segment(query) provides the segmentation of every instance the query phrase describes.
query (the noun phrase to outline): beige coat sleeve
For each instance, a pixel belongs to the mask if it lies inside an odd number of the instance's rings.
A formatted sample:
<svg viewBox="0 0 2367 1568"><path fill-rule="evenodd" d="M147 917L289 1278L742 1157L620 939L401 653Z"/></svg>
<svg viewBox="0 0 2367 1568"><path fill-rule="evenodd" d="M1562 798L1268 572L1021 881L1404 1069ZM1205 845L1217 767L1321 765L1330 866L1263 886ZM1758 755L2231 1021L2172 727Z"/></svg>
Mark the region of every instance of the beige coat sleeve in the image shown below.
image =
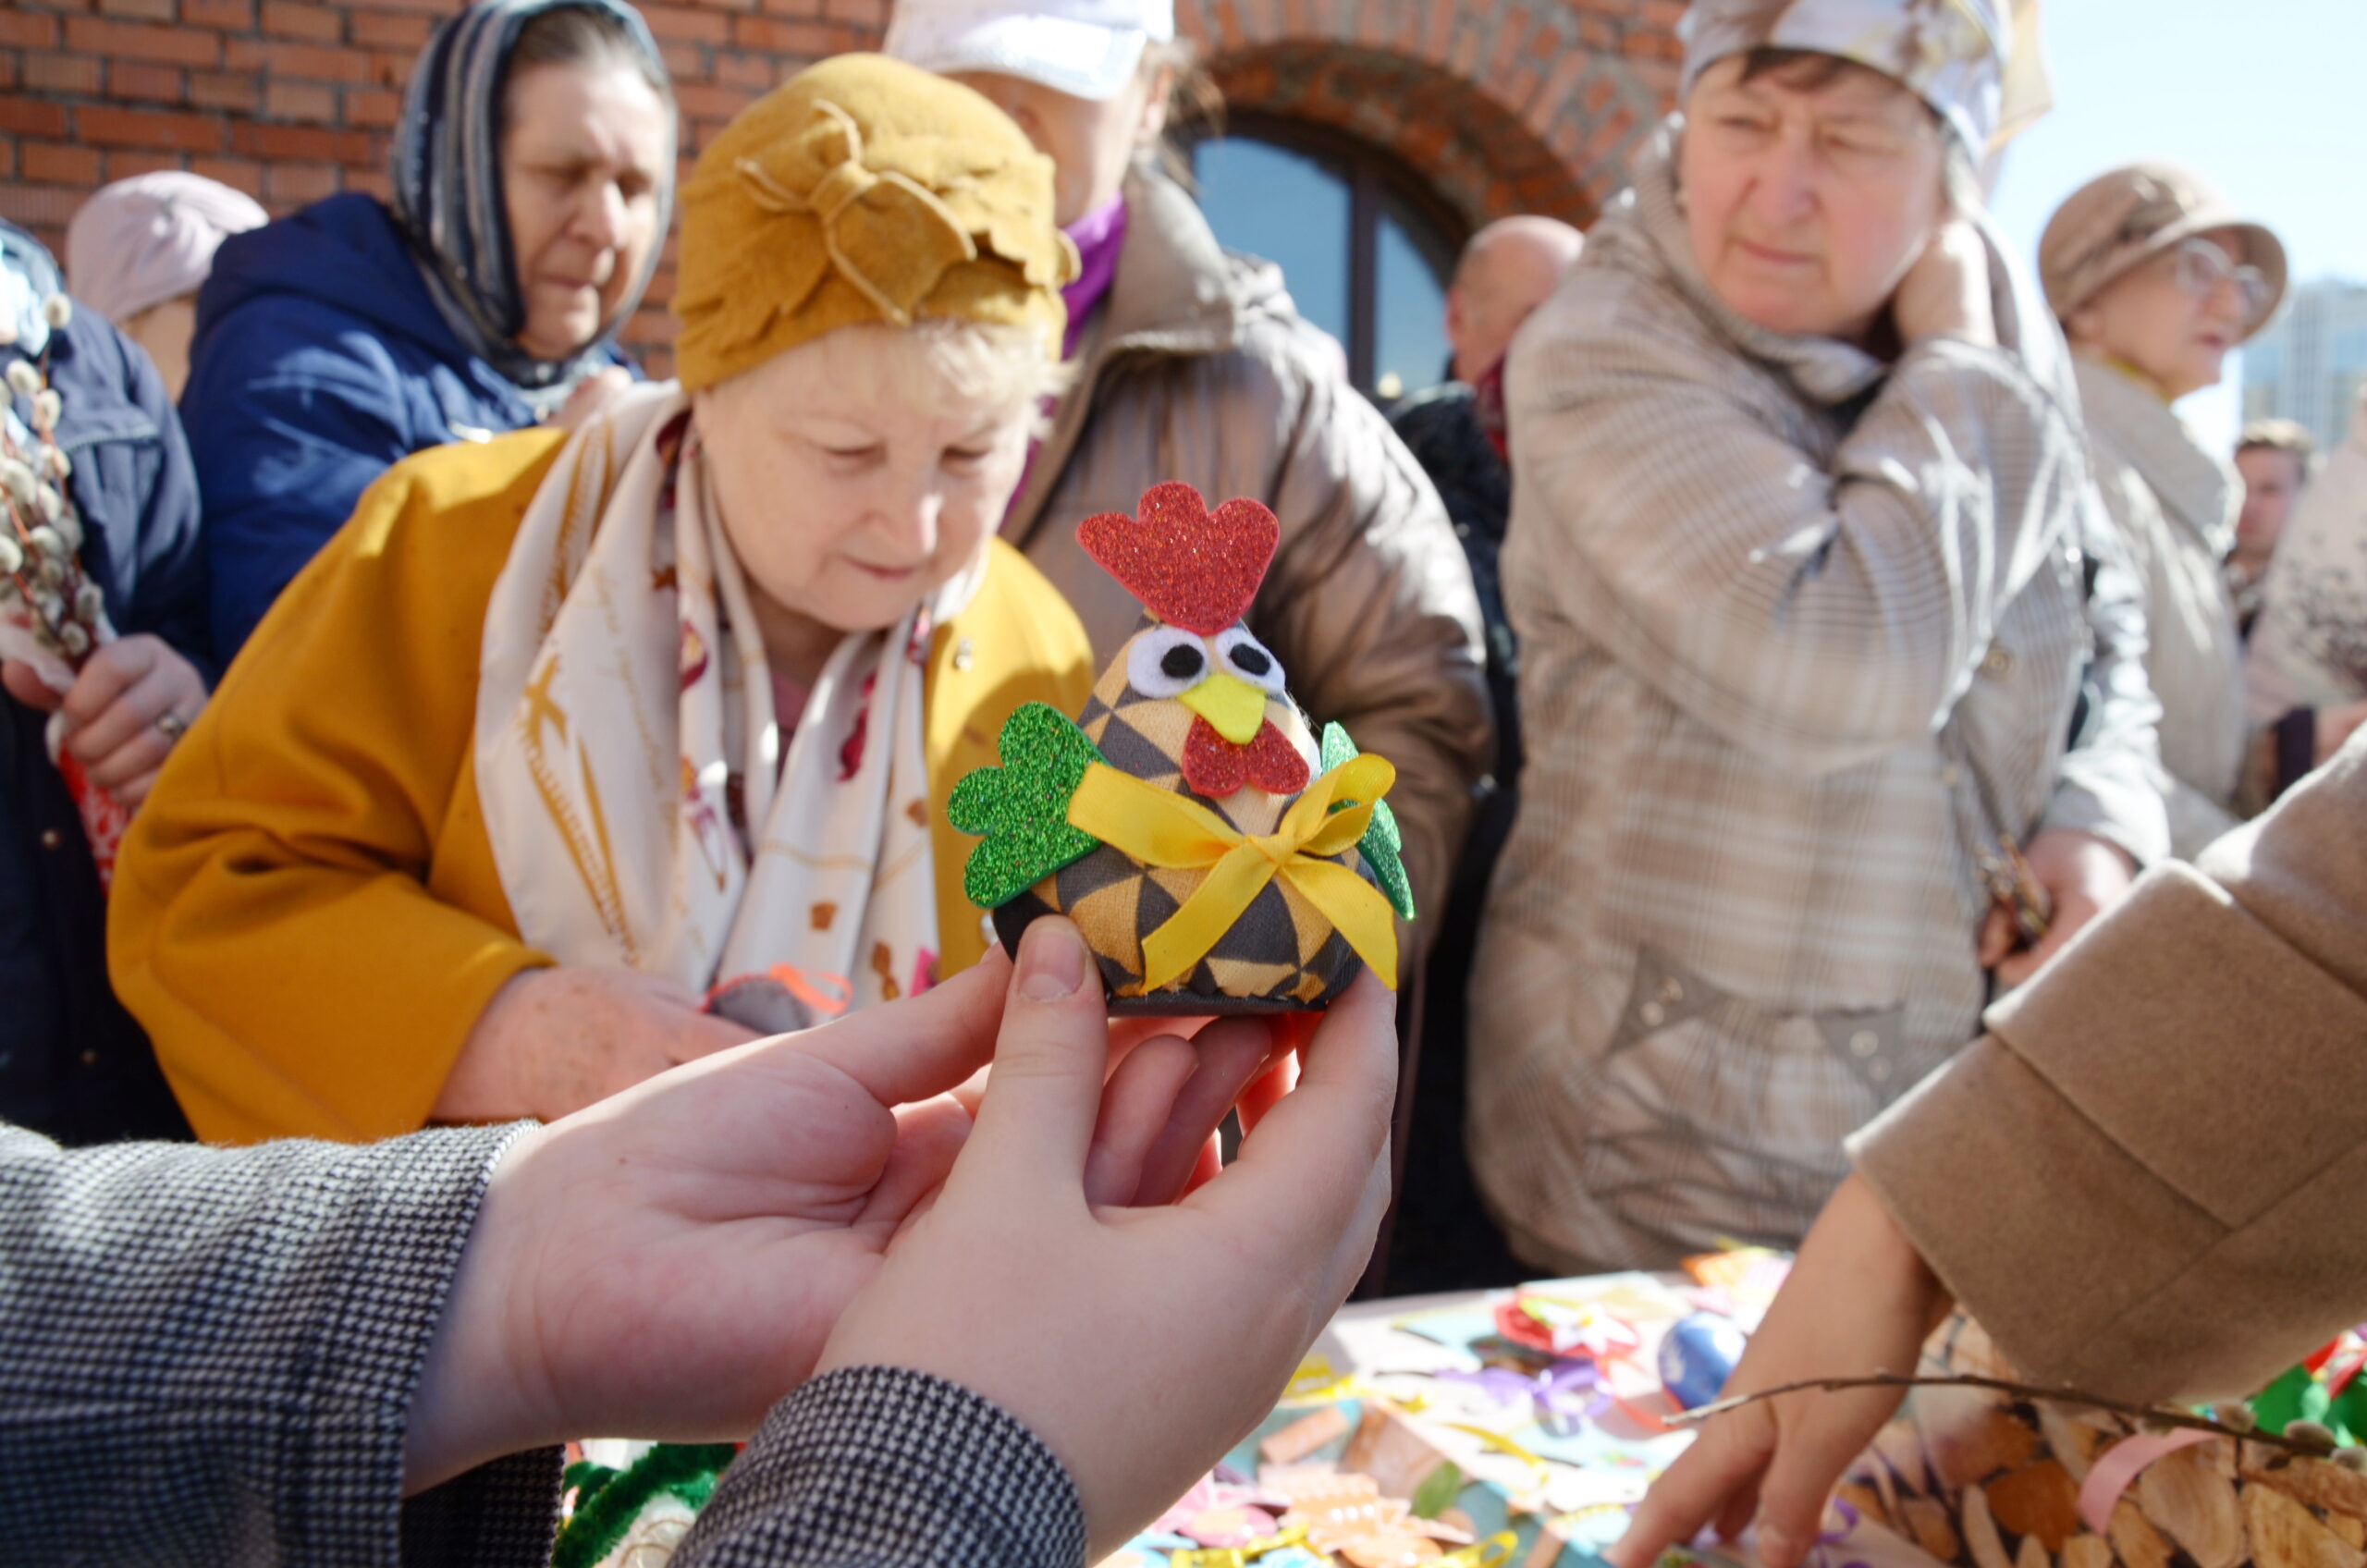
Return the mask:
<svg viewBox="0 0 2367 1568"><path fill-rule="evenodd" d="M1528 530L1576 567L1555 590L1564 616L1692 718L1731 743L1804 778L1834 773L1931 736L1963 695L2005 605L2026 586L2061 536L2057 525L2084 483L2084 458L2068 418L2008 353L1946 339L1918 344L1902 358L1827 464L1740 403L1732 383L1749 374L1726 349L1660 324L1644 283L1606 279L1572 288L1518 339L1506 382L1515 464L1514 534Z"/></svg>
<svg viewBox="0 0 2367 1568"><path fill-rule="evenodd" d="M2158 866L2122 906L2079 937L2036 984L1991 1011L1987 1036L1851 1141L1857 1164L1942 1280L2029 1376L2119 1398L2188 1400L2250 1393L2367 1312L2367 734L2266 816L2220 840L2193 866Z"/></svg>
<svg viewBox="0 0 2367 1568"><path fill-rule="evenodd" d="M1421 913L1433 919L1441 913L1473 811L1473 787L1494 761L1493 728L1483 675L1478 603L1467 563L1434 488L1379 411L1345 383L1310 376L1279 449L1270 505L1285 520L1283 540L1250 621L1288 669L1294 692L1317 723L1340 722L1360 750L1387 756L1398 772L1391 801L1404 834L1404 859Z"/></svg>

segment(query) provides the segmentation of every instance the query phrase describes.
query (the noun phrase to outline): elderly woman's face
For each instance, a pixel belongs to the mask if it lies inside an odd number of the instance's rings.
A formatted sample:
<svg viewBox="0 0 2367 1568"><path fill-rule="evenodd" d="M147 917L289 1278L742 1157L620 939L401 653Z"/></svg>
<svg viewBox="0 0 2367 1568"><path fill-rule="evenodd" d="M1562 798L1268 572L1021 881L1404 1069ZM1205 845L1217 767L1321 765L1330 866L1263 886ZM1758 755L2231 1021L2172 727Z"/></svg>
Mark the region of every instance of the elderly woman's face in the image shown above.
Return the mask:
<svg viewBox="0 0 2367 1568"><path fill-rule="evenodd" d="M752 587L784 611L841 632L888 628L982 555L1024 467L1032 408L980 406L947 386L913 336L882 327L851 327L828 334L695 395L696 420L723 525Z"/></svg>
<svg viewBox="0 0 2367 1568"><path fill-rule="evenodd" d="M672 152L665 104L635 69L619 66L550 66L529 68L509 83L501 155L503 191L517 281L525 312L519 345L540 360L565 360L588 346L617 310L659 236L657 197L663 164Z"/></svg>
<svg viewBox="0 0 2367 1568"><path fill-rule="evenodd" d="M2066 322L2067 333L2077 347L2111 356L2141 372L2165 396L2176 399L2220 381L2226 353L2244 339L2251 308L2238 271L2245 254L2240 238L2229 231L2194 237L2145 261L2103 288Z"/></svg>
<svg viewBox="0 0 2367 1568"><path fill-rule="evenodd" d="M1688 97L1679 160L1680 185L1694 261L1721 300L1747 321L1770 331L1863 340L1944 217L1943 134L1919 99L1869 69L1846 67L1813 87L1786 86L1787 67L1744 81L1745 57L1736 55L1712 65Z"/></svg>

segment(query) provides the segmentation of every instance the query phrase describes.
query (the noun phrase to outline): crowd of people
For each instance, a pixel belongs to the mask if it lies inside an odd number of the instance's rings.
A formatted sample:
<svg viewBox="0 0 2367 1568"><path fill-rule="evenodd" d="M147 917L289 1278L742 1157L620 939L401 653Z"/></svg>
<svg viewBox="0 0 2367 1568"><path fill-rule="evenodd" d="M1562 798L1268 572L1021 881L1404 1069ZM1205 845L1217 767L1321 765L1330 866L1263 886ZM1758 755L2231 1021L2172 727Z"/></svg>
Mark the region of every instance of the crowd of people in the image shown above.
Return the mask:
<svg viewBox="0 0 2367 1568"><path fill-rule="evenodd" d="M2282 1367L2367 1298L2358 1267L2325 1264L2270 1300L2227 1253L2311 1233L2367 1256L2341 1194L2356 1135L2233 1158L2214 1125L2265 1081L2243 1124L2364 1103L2366 829L2367 422L2323 466L2299 426L2268 421L2214 452L2177 416L2283 299L2285 248L2191 169L2150 163L2099 173L2018 257L1986 214L1981 169L2047 98L2008 0L1693 0L1677 107L1590 231L1525 214L1475 234L1447 294L1448 380L1383 413L1266 263L1221 248L1172 153L1172 119L1208 92L1165 0L897 0L881 53L824 60L757 100L683 168L664 55L628 0L476 0L438 25L407 82L387 200L348 192L279 218L194 174L149 174L92 193L55 260L0 224L0 360L7 362L0 605L0 1511L43 1553L125 1561L544 1561L568 1437L754 1438L680 1554L690 1563L1080 1561L1152 1518L1259 1414L1362 1270L1392 1195L1392 1125L1530 1272L1657 1268L1737 1239L1804 1251L1740 1386L1895 1364L1952 1295L2033 1371L2151 1398ZM1110 1023L1073 929L1044 919L1008 959L965 895L947 798L1023 703L1075 712L1138 613L1075 534L1168 479L1270 508L1281 543L1247 619L1310 713L1390 759L1429 982L1417 1079L1379 984L1360 981L1307 1040L1258 1020ZM1791 1568L1879 1399L1800 1422L1780 1403L1720 1422L1638 1517L1635 1564L1765 1483L1770 1568ZM673 377L650 381L618 343L675 233ZM2045 1285L2103 1256L2127 1285L2075 1308ZM2207 1329L2110 1354L2099 1318ZM115 1506L169 1469L170 1506Z"/></svg>

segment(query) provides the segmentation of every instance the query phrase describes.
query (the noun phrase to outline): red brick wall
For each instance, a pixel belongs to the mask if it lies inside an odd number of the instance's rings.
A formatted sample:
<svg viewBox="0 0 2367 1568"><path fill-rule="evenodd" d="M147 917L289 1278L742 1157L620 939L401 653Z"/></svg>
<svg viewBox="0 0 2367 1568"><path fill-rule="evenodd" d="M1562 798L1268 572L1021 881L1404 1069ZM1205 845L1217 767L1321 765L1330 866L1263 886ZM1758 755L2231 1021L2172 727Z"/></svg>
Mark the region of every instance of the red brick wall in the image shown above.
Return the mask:
<svg viewBox="0 0 2367 1568"><path fill-rule="evenodd" d="M386 143L406 74L429 29L453 0L0 0L0 212L61 250L64 227L83 197L104 182L159 168L189 168L250 192L277 214L339 190L384 191ZM1585 222L1615 186L1625 155L1674 86L1680 0L1179 0L1179 24L1207 45L1217 78L1237 103L1341 128L1397 153L1475 222L1517 210L1552 211ZM656 0L642 6L672 69L693 154L745 103L816 57L877 43L890 0ZM671 259L627 336L663 367Z"/></svg>
<svg viewBox="0 0 2367 1568"><path fill-rule="evenodd" d="M1627 156L1673 98L1680 52L1674 31L1685 0L1178 0L1179 24L1206 45L1218 80L1232 102L1334 127L1392 152L1424 177L1474 225L1516 212L1545 212L1585 225L1623 183Z"/></svg>

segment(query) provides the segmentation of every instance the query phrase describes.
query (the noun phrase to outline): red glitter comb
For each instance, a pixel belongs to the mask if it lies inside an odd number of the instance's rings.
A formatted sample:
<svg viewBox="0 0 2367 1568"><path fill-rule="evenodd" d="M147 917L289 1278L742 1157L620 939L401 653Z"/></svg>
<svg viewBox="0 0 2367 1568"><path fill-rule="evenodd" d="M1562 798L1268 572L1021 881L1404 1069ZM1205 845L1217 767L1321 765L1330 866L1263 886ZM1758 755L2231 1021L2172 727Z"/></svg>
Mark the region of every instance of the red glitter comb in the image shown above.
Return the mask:
<svg viewBox="0 0 2367 1568"><path fill-rule="evenodd" d="M1254 500L1236 497L1210 511L1196 490L1185 484L1171 481L1152 487L1141 497L1136 519L1115 513L1098 514L1079 524L1079 545L1161 621L1204 636L1215 635L1243 618L1253 600L1279 544L1279 526L1273 512Z"/></svg>

